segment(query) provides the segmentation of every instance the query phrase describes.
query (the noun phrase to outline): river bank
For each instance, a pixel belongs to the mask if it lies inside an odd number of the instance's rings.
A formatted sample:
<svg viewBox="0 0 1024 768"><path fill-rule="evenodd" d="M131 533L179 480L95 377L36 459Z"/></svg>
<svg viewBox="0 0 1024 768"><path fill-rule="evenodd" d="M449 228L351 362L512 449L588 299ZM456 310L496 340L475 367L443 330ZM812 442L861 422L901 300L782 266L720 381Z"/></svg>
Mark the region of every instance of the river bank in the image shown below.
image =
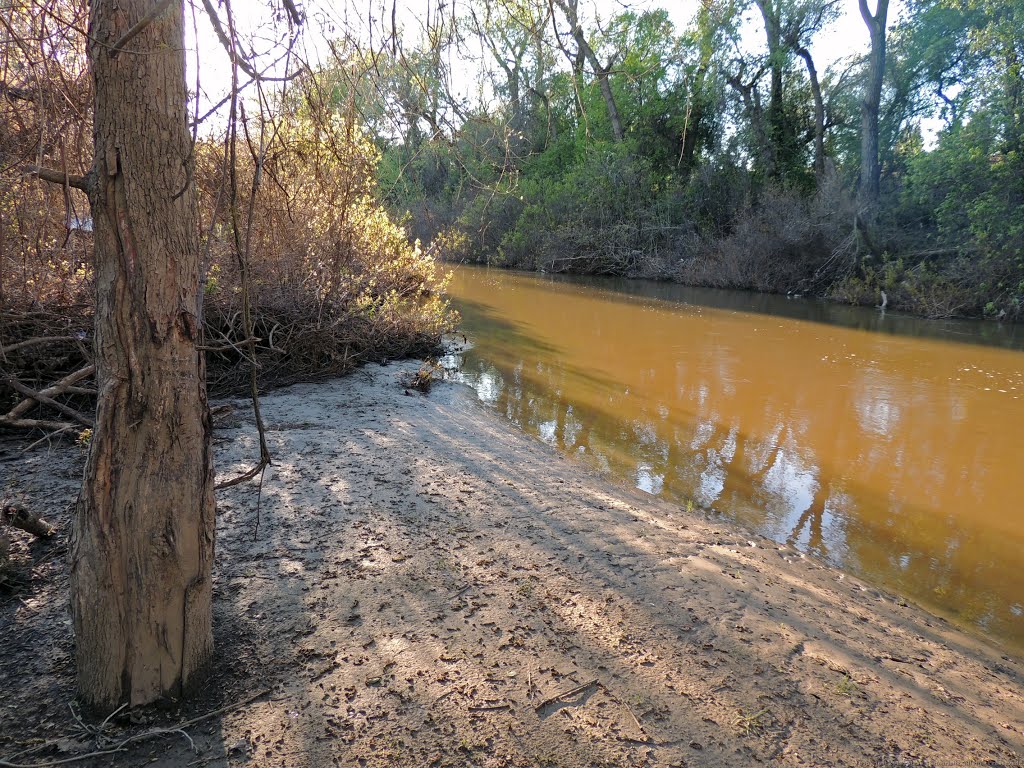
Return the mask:
<svg viewBox="0 0 1024 768"><path fill-rule="evenodd" d="M727 269L724 276L708 270L706 258L695 258L675 270L653 263L648 270L628 272L595 270L558 269L557 264L509 263L494 258L452 259L443 263L449 268L467 267L496 270L580 281L616 281L621 285L662 285L668 294L675 290L702 292L734 292L748 294L753 302L778 305L779 301L801 300L817 303L819 315L841 318L850 312L868 308L878 311L883 324L887 313L898 322L928 321L938 323L979 322L991 326L993 336L1012 335L1024 318L1019 309L1019 302L1008 312L979 304L980 287L973 285L957 286L924 271L908 269L900 260L863 276L850 275L829 284L819 284L806 290L801 284L767 285L758 282L758 278L771 269L772 259L754 249L750 256L756 262L765 261L749 271L748 279L730 280Z"/></svg>
<svg viewBox="0 0 1024 768"><path fill-rule="evenodd" d="M230 708L167 736L144 739L133 751L94 758L93 765L322 766L659 766L1020 764L1024 757L1024 663L906 602L744 529L616 486L511 427L462 386L441 382L427 395L411 394L398 383L416 364L366 367L345 379L279 390L262 400L275 465L259 496L255 485L230 489L219 496L216 578L217 674L198 704L170 717L172 723ZM50 555L37 548L32 581L18 594L0 599L5 651L0 657L0 760L29 764L81 753L94 746L67 711L73 692L72 646L66 612L66 572L57 540ZM77 490L80 457L74 448L20 455L9 448L0 458L5 495L16 494L68 527L65 510ZM256 456L256 435L241 402L215 434L218 477L232 475ZM115 739L153 726L139 717L112 720L107 735Z"/></svg>

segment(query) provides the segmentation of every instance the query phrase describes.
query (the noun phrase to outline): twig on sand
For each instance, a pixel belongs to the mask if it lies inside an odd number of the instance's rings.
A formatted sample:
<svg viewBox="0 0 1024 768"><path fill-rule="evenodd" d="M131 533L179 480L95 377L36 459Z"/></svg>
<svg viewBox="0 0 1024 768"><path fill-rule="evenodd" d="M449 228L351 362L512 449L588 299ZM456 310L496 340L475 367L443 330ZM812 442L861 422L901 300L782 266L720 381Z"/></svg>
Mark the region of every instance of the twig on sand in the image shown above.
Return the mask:
<svg viewBox="0 0 1024 768"><path fill-rule="evenodd" d="M622 704L630 715L633 720L640 731L642 733L646 736L648 735L642 724L637 716L625 701L620 700Z"/></svg>
<svg viewBox="0 0 1024 768"><path fill-rule="evenodd" d="M266 688L244 699L182 722L165 729L153 729L126 740L121 744L125 744L131 741L136 741L154 735L160 735L164 732L174 732L225 713L238 709L272 692L273 688Z"/></svg>
<svg viewBox="0 0 1024 768"><path fill-rule="evenodd" d="M764 729L765 725L760 719L769 712L768 708L764 708L759 711L751 715L745 715L740 711L734 721L734 725L740 729L744 735L750 735L758 733Z"/></svg>
<svg viewBox="0 0 1024 768"><path fill-rule="evenodd" d="M0 768L46 768L78 762L96 757L112 754L124 751L121 747L116 749L101 750L74 756L58 760L39 763L29 763L29 764L9 762L5 760L0 760Z"/></svg>
<svg viewBox="0 0 1024 768"><path fill-rule="evenodd" d="M599 684L599 680L595 679L569 690L557 694L545 699L535 706L535 710L539 711L552 704L564 698L582 693Z"/></svg>
<svg viewBox="0 0 1024 768"><path fill-rule="evenodd" d="M23 453L28 453L40 445L44 442L50 443L54 439L70 431L78 430L78 426L74 424L68 424L60 428L52 431L30 444L21 451Z"/></svg>
<svg viewBox="0 0 1024 768"><path fill-rule="evenodd" d="M155 728L127 737L112 747L57 760L30 764L9 762L0 758L0 768L47 768L79 762L93 758L125 751L128 745L159 736L171 734L180 734L185 736L194 747L194 743L184 730L187 727L240 708L270 693L273 689L265 689L242 700L165 728ZM103 724L107 723L110 718L108 717Z"/></svg>
<svg viewBox="0 0 1024 768"><path fill-rule="evenodd" d="M503 704L471 706L467 708L469 712L476 712L495 711L508 709L512 706L508 703L501 703Z"/></svg>
<svg viewBox="0 0 1024 768"><path fill-rule="evenodd" d="M454 688L445 692L440 695L432 702L430 706L432 707L436 705L443 700L460 691Z"/></svg>

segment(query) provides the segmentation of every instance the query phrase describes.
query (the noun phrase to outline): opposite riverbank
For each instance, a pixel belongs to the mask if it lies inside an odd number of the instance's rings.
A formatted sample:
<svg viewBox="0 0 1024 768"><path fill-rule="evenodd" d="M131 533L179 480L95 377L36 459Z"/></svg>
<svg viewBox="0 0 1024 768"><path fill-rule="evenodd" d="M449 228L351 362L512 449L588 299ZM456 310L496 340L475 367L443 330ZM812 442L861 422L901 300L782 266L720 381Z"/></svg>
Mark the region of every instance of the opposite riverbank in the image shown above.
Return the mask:
<svg viewBox="0 0 1024 768"><path fill-rule="evenodd" d="M346 379L279 390L262 400L275 467L258 495L256 485L233 488L219 495L216 578L217 674L191 709L162 716L161 724L204 718L166 736L146 736L127 752L91 758L94 765L323 766L499 766L1016 765L1024 761L1024 663L902 600L741 528L618 487L517 431L458 384L438 383L429 395L408 394L399 382L416 364L364 367ZM74 684L63 541L82 461L76 448L20 455L9 447L0 458L4 494L16 495L61 524L61 539L47 546L20 542L20 555L35 560L31 581L14 595L0 597L0 625L5 646L0 662L0 761L31 765L81 755L107 743L87 734L68 712ZM230 476L257 456L255 433L241 401L215 434L218 477ZM114 719L101 735L112 744L155 726L147 715Z"/></svg>

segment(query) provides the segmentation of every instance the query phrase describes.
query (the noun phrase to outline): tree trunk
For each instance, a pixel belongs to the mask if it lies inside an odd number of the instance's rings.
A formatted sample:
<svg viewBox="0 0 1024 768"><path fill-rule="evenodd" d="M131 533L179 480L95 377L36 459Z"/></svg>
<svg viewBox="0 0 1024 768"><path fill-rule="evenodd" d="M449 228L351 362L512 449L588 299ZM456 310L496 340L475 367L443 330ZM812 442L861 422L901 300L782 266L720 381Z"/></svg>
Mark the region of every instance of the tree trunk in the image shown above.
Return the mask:
<svg viewBox="0 0 1024 768"><path fill-rule="evenodd" d="M886 55L886 19L889 0L877 0L877 10L875 14L870 13L866 0L858 0L861 14L870 32L871 46L867 83L862 105L861 150L861 166L858 193L859 218L868 226L875 216L880 196L879 125L879 113Z"/></svg>
<svg viewBox="0 0 1024 768"><path fill-rule="evenodd" d="M582 30L577 26L574 35L580 49L593 69L598 80L599 86L607 108L613 136L615 142L620 143L624 140L624 130L619 111L610 84L610 76L611 64L602 67L593 50L582 34Z"/></svg>
<svg viewBox="0 0 1024 768"><path fill-rule="evenodd" d="M90 196L94 226L97 297L95 343L99 399L85 479L76 514L71 552L71 602L76 636L79 691L85 703L106 710L124 702L136 705L178 695L195 681L212 656L211 569L214 547L214 508L210 421L206 398L204 361L197 347L201 332L199 309L200 260L190 138L187 129L182 0L158 14L160 0L93 0L91 5L89 55L95 86L95 153ZM118 52L118 41L141 19L156 16Z"/></svg>
<svg viewBox="0 0 1024 768"><path fill-rule="evenodd" d="M815 66L809 50L805 47L797 48L797 53L805 62L808 74L810 86L814 103L815 120L814 127L814 169L816 178L820 184L825 172L825 152L824 148L825 130L825 111L821 89Z"/></svg>
<svg viewBox="0 0 1024 768"><path fill-rule="evenodd" d="M768 132L774 158L772 176L780 177L789 170L790 152L793 143L791 136L793 132L785 113L783 73L787 58L782 39L781 9L769 0L754 0L761 13L765 28L766 40L769 53L770 87L769 102L767 110Z"/></svg>
<svg viewBox="0 0 1024 768"><path fill-rule="evenodd" d="M782 44L780 13L779 9L772 4L771 0L754 0L761 14L765 28L766 40L769 53L769 65L771 77L769 106L768 107L769 118L774 128L777 121L781 119L783 104L783 69L785 63Z"/></svg>
<svg viewBox="0 0 1024 768"><path fill-rule="evenodd" d="M577 62L580 56L590 65L598 82L608 113L612 132L615 142L620 143L624 140L624 130L620 115L610 83L611 62L606 66L602 66L597 58L596 54L586 38L579 23L577 10L578 0L555 0L565 14L570 27L573 38L577 44ZM578 62L576 69L581 69Z"/></svg>
<svg viewBox="0 0 1024 768"><path fill-rule="evenodd" d="M739 93L753 133L757 166L765 176L771 178L775 176L777 171L777 163L773 145L770 140L764 118L764 114L758 95L756 79L744 84L739 75L727 77L727 83Z"/></svg>

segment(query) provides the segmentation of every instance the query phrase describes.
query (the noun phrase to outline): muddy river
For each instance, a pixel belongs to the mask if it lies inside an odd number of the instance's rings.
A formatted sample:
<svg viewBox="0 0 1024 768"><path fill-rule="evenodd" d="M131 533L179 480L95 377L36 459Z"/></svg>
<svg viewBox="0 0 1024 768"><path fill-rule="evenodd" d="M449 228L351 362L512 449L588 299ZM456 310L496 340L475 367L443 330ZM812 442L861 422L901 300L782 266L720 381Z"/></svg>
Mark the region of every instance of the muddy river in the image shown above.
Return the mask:
<svg viewBox="0 0 1024 768"><path fill-rule="evenodd" d="M459 267L449 289L473 348L461 355L461 375L485 401L524 430L621 481L684 506L692 503L800 548L1020 650L1024 640L1024 329L984 323L927 321L804 300L613 279L576 279Z"/></svg>

